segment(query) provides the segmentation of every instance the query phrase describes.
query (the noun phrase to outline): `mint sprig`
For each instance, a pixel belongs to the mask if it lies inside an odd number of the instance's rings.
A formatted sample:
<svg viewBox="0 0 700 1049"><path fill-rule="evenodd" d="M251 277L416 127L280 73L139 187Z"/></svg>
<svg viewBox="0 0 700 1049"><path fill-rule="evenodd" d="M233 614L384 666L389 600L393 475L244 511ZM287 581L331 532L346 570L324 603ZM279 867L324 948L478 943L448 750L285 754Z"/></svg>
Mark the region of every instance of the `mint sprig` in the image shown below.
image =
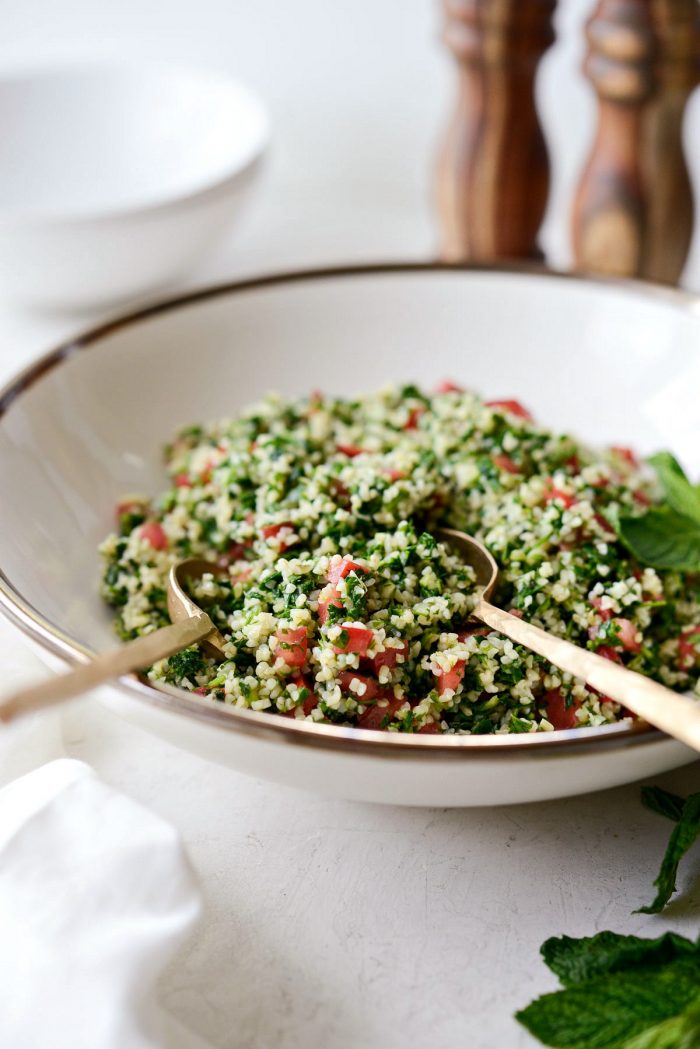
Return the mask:
<svg viewBox="0 0 700 1049"><path fill-rule="evenodd" d="M668 794L659 788L654 788L653 793L649 790L643 790L642 799L647 806L676 822L663 858L660 870L654 884L657 888L657 893L652 903L639 909L639 913L655 914L661 911L676 890L676 877L680 861L700 835L700 793L694 793L684 800L675 795ZM682 800L682 805L679 810L679 804Z"/></svg>
<svg viewBox="0 0 700 1049"><path fill-rule="evenodd" d="M562 1049L659 1049L663 1046L678 1048L688 1033L696 1031L700 1001L700 944L675 937L683 945L675 959L649 965L645 946L654 942L619 936L619 945L627 947L624 963L613 969L608 967L609 943L601 943L596 966L598 976L570 984L563 990L542 996L515 1015L517 1020L544 1044ZM568 950L578 953L580 941L570 940L564 945L563 939L556 942L559 961ZM595 959L601 936L613 937L612 932L587 939L586 948L589 958ZM687 1047L699 1044L690 1040ZM543 951L553 941L546 941Z"/></svg>
<svg viewBox="0 0 700 1049"><path fill-rule="evenodd" d="M516 1019L544 1044L561 1049L698 1049L700 1045L700 936L695 942L670 931L652 940L605 931L590 937L574 938L567 936L549 938L540 949L544 961L561 982L563 989L540 997L516 1014ZM655 884L658 889L656 900L642 911L656 914L668 901L675 890L675 878L680 860L700 834L700 793L684 798L657 787L644 787L641 800L650 809L676 823Z"/></svg>
<svg viewBox="0 0 700 1049"><path fill-rule="evenodd" d="M668 452L659 452L648 460L656 472L664 493L664 504L651 508L640 516L620 515L615 524L618 536L640 563L654 568L696 571L700 571L700 486L691 484L675 457Z"/></svg>

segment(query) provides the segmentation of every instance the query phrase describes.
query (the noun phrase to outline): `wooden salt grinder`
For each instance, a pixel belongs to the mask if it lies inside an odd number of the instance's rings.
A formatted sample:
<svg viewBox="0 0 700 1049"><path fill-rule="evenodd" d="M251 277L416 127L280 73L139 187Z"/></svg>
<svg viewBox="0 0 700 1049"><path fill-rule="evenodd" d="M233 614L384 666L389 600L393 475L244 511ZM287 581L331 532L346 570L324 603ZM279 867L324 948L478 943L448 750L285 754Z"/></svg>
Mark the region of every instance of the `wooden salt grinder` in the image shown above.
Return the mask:
<svg viewBox="0 0 700 1049"><path fill-rule="evenodd" d="M682 117L688 97L700 77L700 8L696 0L600 0L587 26L588 52L584 68L598 95L598 125L595 140L576 195L573 214L573 236L576 267L583 270L676 283L682 271L690 243L693 221L692 193L682 147Z"/></svg>
<svg viewBox="0 0 700 1049"><path fill-rule="evenodd" d="M534 80L540 58L553 39L551 19L557 0L443 0L446 19L444 39L459 64L459 91L456 109L438 158L437 201L441 233L441 256L448 261L489 260L507 257L542 258L535 242L546 204L549 184L549 161L535 106Z"/></svg>

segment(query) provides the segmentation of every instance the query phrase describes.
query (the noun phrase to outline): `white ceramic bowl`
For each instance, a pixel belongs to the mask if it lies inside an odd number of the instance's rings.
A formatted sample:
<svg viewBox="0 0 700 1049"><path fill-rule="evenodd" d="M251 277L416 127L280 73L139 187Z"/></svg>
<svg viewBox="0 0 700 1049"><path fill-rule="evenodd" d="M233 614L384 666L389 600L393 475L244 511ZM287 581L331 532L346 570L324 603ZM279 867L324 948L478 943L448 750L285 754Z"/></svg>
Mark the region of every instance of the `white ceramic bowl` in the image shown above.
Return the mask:
<svg viewBox="0 0 700 1049"><path fill-rule="evenodd" d="M112 527L114 504L126 492L156 493L164 486L160 447L182 424L230 414L271 388L294 394L314 388L347 393L407 379L429 385L449 376L491 396L521 398L541 420L596 442L633 444L642 452L671 447L696 474L700 466L696 401L700 378L700 323L697 304L679 293L653 292L645 287L530 274L399 265L252 280L162 305L104 327L58 349L16 379L0 397L0 489L3 493L3 525L0 534L0 601L6 612L45 650L72 661L113 643L110 612L96 596L100 566L95 546ZM601 789L690 762L693 752L658 733L621 726L514 736L411 736L316 725L230 707L176 690L160 691L127 677L104 700L129 719L182 746L255 775L350 798L408 804L479 805L528 801Z"/></svg>
<svg viewBox="0 0 700 1049"><path fill-rule="evenodd" d="M235 220L246 198L267 140L267 118L261 102L235 80L215 72L160 65L121 64L117 65L81 65L8 75L0 78L0 139L4 143L0 172L0 290L28 304L61 309L96 307L152 292L181 275Z"/></svg>

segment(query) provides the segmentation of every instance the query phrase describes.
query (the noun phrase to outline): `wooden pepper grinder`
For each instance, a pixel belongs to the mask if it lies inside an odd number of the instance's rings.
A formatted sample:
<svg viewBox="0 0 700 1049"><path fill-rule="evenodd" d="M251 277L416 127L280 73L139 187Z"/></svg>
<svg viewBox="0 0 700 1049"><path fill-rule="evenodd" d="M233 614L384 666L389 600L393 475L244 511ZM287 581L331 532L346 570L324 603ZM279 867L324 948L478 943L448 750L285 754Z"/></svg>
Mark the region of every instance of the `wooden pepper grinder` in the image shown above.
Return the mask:
<svg viewBox="0 0 700 1049"><path fill-rule="evenodd" d="M686 259L692 233L693 211L691 188L682 148L682 119L688 97L700 78L700 8L696 0L600 0L587 26L588 52L584 69L597 91L599 111L596 137L576 195L573 214L573 238L577 269L677 283Z"/></svg>
<svg viewBox="0 0 700 1049"><path fill-rule="evenodd" d="M541 257L535 242L546 204L549 182L549 161L535 106L534 80L540 58L553 39L551 17L557 0L443 0L446 17L444 40L459 62L459 89L457 106L438 160L437 199L441 231L441 255L448 261L489 260L506 257Z"/></svg>

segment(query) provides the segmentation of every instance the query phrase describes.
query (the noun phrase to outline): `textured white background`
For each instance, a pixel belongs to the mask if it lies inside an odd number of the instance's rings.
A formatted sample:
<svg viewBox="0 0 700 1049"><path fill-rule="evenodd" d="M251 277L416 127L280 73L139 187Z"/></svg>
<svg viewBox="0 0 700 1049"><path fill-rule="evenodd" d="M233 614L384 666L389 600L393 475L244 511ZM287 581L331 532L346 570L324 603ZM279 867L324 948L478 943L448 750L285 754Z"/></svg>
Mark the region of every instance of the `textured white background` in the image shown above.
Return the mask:
<svg viewBox="0 0 700 1049"><path fill-rule="evenodd" d="M587 934L603 928L653 935L667 926L695 934L700 889L690 861L680 882L687 895L661 919L629 914L648 898L670 825L640 808L637 786L572 801L489 811L410 811L326 801L245 779L146 737L87 701L62 715L2 737L0 775L4 778L61 749L91 762L105 778L169 818L181 829L204 886L208 911L198 937L165 981L166 1004L185 1023L225 1049L400 1049L515 1049L533 1044L511 1019L514 1009L555 984L538 959L538 945L552 933ZM439 16L433 0L188 0L0 0L0 67L54 57L118 55L173 57L230 68L261 93L272 111L273 142L263 188L240 229L189 283L293 265L385 257L423 257L434 252L436 237L430 203L432 155L452 102L453 69L438 44ZM572 186L592 132L593 101L577 71L581 46L579 27L591 4L582 0L564 0L558 15L559 41L543 64L538 93L553 160L553 187L543 238L551 263L568 262L567 214ZM23 315L0 305L0 371L2 377L84 321ZM5 686L40 671L9 626L0 622L0 652ZM658 780L681 793L698 787L698 765ZM700 250L697 239L685 283L700 288ZM699 103L691 104L686 139L698 143ZM689 157L697 183L700 149Z"/></svg>

